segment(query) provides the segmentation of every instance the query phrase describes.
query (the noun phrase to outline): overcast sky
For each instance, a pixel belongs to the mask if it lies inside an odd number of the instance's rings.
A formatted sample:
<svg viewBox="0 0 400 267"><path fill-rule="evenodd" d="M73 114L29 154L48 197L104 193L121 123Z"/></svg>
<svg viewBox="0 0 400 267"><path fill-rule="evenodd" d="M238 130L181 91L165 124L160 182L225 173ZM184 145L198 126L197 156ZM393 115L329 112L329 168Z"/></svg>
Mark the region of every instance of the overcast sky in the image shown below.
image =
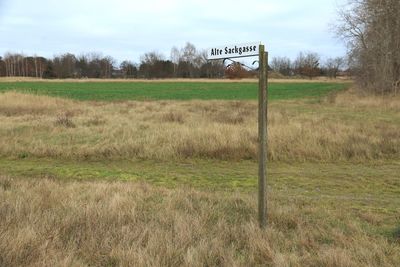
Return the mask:
<svg viewBox="0 0 400 267"><path fill-rule="evenodd" d="M260 41L265 44L271 56L287 56L293 59L300 51L314 51L326 58L345 55L344 45L333 37L328 25L334 21L337 4L341 3L345 0L247 0L243 1L227 0L91 0L0 0L0 56L6 52L22 52L29 55L35 54L50 57L66 52L78 54L86 52L100 52L104 55L110 55L120 61L127 59L137 62L143 53L151 51L158 51L169 57L172 46L183 47L188 40L200 49L206 49L213 46Z"/></svg>

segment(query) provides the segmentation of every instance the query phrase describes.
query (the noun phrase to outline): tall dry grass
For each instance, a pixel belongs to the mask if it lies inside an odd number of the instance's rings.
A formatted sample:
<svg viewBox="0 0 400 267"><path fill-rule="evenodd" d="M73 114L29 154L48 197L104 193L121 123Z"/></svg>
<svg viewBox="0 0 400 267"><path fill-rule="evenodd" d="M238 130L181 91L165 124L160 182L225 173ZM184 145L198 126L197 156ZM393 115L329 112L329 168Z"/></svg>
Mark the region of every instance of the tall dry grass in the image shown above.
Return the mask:
<svg viewBox="0 0 400 267"><path fill-rule="evenodd" d="M39 96L28 94L23 94L11 92L5 93L0 93L0 114L7 117L17 116L30 114L31 115L53 115L53 112L60 110L67 110L70 105L70 101L59 98L55 98L47 96Z"/></svg>
<svg viewBox="0 0 400 267"><path fill-rule="evenodd" d="M188 188L164 189L144 184L116 182L61 182L49 179L21 179L0 177L0 266L192 266L391 266L397 266L400 261L400 245L396 239L389 239L380 234L376 234L366 231L369 227L378 225L385 218L373 211L358 214L341 199L312 199L300 196L294 197L287 194L269 194L269 225L267 231L259 230L256 219L256 200L254 195L245 193L205 193ZM340 201L342 206L331 205L332 201Z"/></svg>
<svg viewBox="0 0 400 267"><path fill-rule="evenodd" d="M139 102L132 101L108 103L100 102L82 102L41 96L7 92L0 95L0 156L22 156L72 158L128 158L159 159L206 158L236 160L257 158L257 103L253 101L161 101ZM400 98L384 98L360 97L350 92L330 96L319 102L304 100L271 102L269 113L269 160L294 161L314 160L319 161L384 159L400 159Z"/></svg>

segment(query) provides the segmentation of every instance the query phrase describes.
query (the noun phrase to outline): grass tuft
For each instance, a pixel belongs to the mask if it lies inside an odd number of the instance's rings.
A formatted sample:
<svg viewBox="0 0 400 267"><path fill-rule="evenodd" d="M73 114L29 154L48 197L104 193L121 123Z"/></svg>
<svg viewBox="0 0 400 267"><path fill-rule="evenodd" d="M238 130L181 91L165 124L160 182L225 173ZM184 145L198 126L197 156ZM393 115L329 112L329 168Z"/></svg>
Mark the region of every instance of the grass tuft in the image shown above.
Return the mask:
<svg viewBox="0 0 400 267"><path fill-rule="evenodd" d="M184 114L180 112L173 111L169 111L169 112L164 113L161 118L161 121L166 122L170 122L182 124L184 123Z"/></svg>
<svg viewBox="0 0 400 267"><path fill-rule="evenodd" d="M73 123L72 118L72 113L70 112L63 112L59 114L58 114L56 119L54 123L56 125L54 126L59 126L67 128L74 128L77 126Z"/></svg>

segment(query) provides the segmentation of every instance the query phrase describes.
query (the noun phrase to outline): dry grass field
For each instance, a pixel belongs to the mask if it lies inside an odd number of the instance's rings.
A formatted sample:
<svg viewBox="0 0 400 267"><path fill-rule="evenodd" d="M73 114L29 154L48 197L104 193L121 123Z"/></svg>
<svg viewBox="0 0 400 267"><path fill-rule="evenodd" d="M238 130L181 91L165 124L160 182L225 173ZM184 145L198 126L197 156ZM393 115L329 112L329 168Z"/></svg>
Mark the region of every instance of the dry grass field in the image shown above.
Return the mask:
<svg viewBox="0 0 400 267"><path fill-rule="evenodd" d="M399 229L390 233L390 238L375 231L388 223L389 211L379 213L370 207L388 204L388 200L366 199L355 197L344 199L321 196L313 198L298 194L294 195L284 191L276 191L269 195L269 225L266 231L260 230L256 222L256 195L238 192L224 193L211 193L188 188L166 189L141 183L108 182L61 182L47 179L33 180L0 177L0 266L328 266L397 266L400 261ZM369 208L364 210L351 208L355 204ZM389 208L400 204L397 197ZM336 201L341 203L339 208Z"/></svg>
<svg viewBox="0 0 400 267"><path fill-rule="evenodd" d="M269 178L268 205L269 223L265 232L257 226L256 187L257 165L257 101L164 101L80 101L13 92L0 93L0 266L398 266L400 259L400 98L362 96L353 89L319 98L271 101L269 111Z"/></svg>
<svg viewBox="0 0 400 267"><path fill-rule="evenodd" d="M137 102L133 101L117 102L80 102L43 96L7 92L0 95L0 113L2 126L0 130L0 155L19 157L42 157L80 159L111 159L132 158L164 160L169 159L196 158L206 158L230 160L256 159L257 149L257 103L253 101L153 101ZM398 99L378 99L365 97L359 100L352 92L343 94L331 95L320 101L308 100L278 101L271 103L269 115L269 160L290 161L315 161L400 159L400 103Z"/></svg>

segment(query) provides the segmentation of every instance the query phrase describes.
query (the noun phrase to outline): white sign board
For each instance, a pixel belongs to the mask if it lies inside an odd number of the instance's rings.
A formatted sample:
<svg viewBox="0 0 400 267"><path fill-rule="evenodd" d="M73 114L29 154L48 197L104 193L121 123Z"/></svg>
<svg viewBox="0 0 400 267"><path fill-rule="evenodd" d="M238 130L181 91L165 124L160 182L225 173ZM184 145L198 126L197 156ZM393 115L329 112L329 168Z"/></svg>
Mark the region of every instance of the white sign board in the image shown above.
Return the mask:
<svg viewBox="0 0 400 267"><path fill-rule="evenodd" d="M230 45L218 47L214 47L207 50L207 59L212 60L219 59L234 58L243 57L254 56L258 56L259 54L259 44L261 43L249 43L245 44L242 44Z"/></svg>

